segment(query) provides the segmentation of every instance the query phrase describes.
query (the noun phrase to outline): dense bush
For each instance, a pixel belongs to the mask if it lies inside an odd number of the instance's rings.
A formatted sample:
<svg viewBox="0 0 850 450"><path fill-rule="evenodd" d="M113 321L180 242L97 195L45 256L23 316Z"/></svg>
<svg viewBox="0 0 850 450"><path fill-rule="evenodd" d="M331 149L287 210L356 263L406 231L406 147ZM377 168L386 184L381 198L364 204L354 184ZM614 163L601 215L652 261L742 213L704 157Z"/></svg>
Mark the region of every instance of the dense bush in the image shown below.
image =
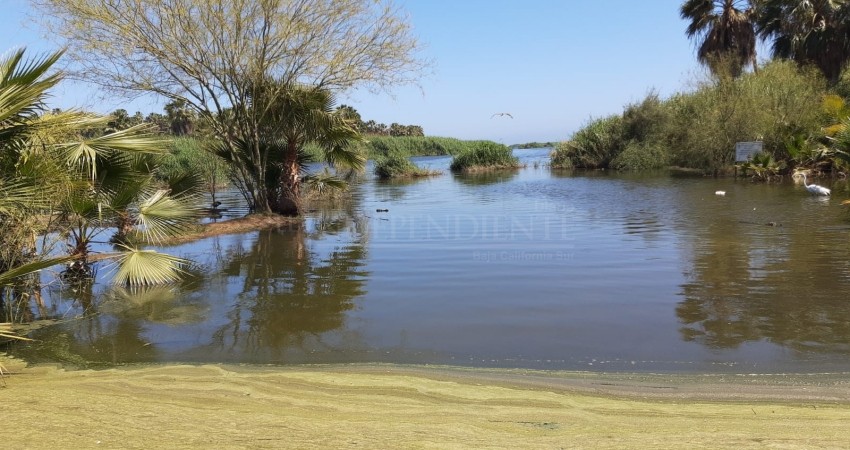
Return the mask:
<svg viewBox="0 0 850 450"><path fill-rule="evenodd" d="M698 84L694 92L677 94L663 101L653 92L641 102L627 106L622 114L595 120L576 132L570 141L559 144L552 156L552 168L613 168L623 170L653 169L670 165L697 169L716 174L733 166L735 142L759 140L764 142L764 151L777 161L790 161L789 167L816 159L819 140L823 140L823 128L836 119L825 112L824 97L827 91L825 80L814 70L800 69L792 62L774 61L762 67L759 71L736 78L725 77L708 79ZM795 139L802 142L793 145Z"/></svg>
<svg viewBox="0 0 850 450"><path fill-rule="evenodd" d="M554 149L550 154L550 167L557 169L573 169L574 167L571 157L570 141L564 141L555 145Z"/></svg>
<svg viewBox="0 0 850 450"><path fill-rule="evenodd" d="M808 136L820 135L823 117L821 105L825 89L825 81L814 70L800 70L791 62L775 61L763 67L758 73L748 74L738 79L721 79L705 83L693 94L678 96L675 101L669 102L674 111L668 141L671 145L674 163L681 166L698 168L715 172L733 163L735 142L759 140L764 142L764 151L778 160L785 160L791 157L785 143L790 136L798 132Z"/></svg>
<svg viewBox="0 0 850 450"><path fill-rule="evenodd" d="M394 154L389 156L377 159L375 163L375 174L382 179L405 178L421 177L435 175L441 172L421 168L411 161L406 156Z"/></svg>
<svg viewBox="0 0 850 450"><path fill-rule="evenodd" d="M173 139L171 147L171 154L166 157L160 166L159 176L164 179L168 179L185 174L191 174L201 181L204 188L214 199L218 189L228 183L228 165L218 157L203 148L203 142L195 138L189 137L180 137Z"/></svg>
<svg viewBox="0 0 850 450"><path fill-rule="evenodd" d="M663 168L669 166L669 153L666 146L655 141L642 142L632 141L627 144L625 149L611 161L610 167L619 170L650 170Z"/></svg>
<svg viewBox="0 0 850 450"><path fill-rule="evenodd" d="M518 159L514 157L510 148L504 145L493 142L483 141L476 144L473 148L455 156L451 164L450 169L454 172L475 171L479 170L516 168L520 167Z"/></svg>
<svg viewBox="0 0 850 450"><path fill-rule="evenodd" d="M560 144L555 149L552 160L552 166L556 168L584 168L591 169L608 167L611 160L618 154L622 144L622 117L614 115L605 118L594 120L574 134L571 140Z"/></svg>
<svg viewBox="0 0 850 450"><path fill-rule="evenodd" d="M378 158L382 156L396 155L417 156L454 155L470 150L483 141L465 141L453 138L440 137L408 136L389 137L385 136L367 136L366 149L370 158Z"/></svg>

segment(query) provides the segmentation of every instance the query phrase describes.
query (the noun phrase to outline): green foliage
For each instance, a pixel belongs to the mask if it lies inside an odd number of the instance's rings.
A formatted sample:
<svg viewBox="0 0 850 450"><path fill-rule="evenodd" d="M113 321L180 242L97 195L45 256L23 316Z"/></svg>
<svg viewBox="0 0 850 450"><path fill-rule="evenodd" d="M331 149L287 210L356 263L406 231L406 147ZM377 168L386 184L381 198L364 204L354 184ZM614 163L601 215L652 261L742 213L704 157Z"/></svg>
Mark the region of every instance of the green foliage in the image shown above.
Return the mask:
<svg viewBox="0 0 850 450"><path fill-rule="evenodd" d="M631 141L626 146L624 150L611 161L610 167L619 170L635 171L659 169L669 166L669 153L665 145L655 141L637 142L639 141Z"/></svg>
<svg viewBox="0 0 850 450"><path fill-rule="evenodd" d="M594 120L574 134L571 140L560 144L556 148L552 160L552 168L584 168L588 169L607 168L612 159L618 154L623 145L623 119L619 116L613 115L600 119Z"/></svg>
<svg viewBox="0 0 850 450"><path fill-rule="evenodd" d="M569 141L557 143L550 155L550 167L557 169L573 169L574 167L572 159L571 160L572 150Z"/></svg>
<svg viewBox="0 0 850 450"><path fill-rule="evenodd" d="M397 154L393 154L388 156L377 159L375 163L375 173L380 179L408 178L421 177L439 174L439 172L421 168L411 161L405 156Z"/></svg>
<svg viewBox="0 0 850 450"><path fill-rule="evenodd" d="M407 136L390 137L386 136L370 136L365 144L369 157L375 159L385 156L394 155L417 156L452 155L456 155L470 150L488 141L465 141L453 138L441 137Z"/></svg>
<svg viewBox="0 0 850 450"><path fill-rule="evenodd" d="M137 286L163 284L179 281L184 267L188 264L187 260L170 255L147 250L143 250L127 247L121 254L118 260L118 269L113 279L114 284L130 286Z"/></svg>
<svg viewBox="0 0 850 450"><path fill-rule="evenodd" d="M214 202L219 188L227 185L229 178L229 169L225 161L206 148L206 144L199 139L188 137L180 137L172 140L169 154L162 160L157 175L163 180L174 180L187 174L199 180L205 191L211 195Z"/></svg>
<svg viewBox="0 0 850 450"><path fill-rule="evenodd" d="M643 101L627 106L622 114L594 120L574 134L571 140L558 145L552 155L552 168L611 168L623 170L643 170L673 165L715 174L725 171L733 165L735 143L742 141L763 140L765 152L777 162L785 162L785 166L814 164L822 169L828 169L831 159L824 146L824 126L843 111L835 100L825 102L826 82L814 69L799 69L793 62L775 61L764 66L758 72L745 74L737 78L725 76L709 79L699 84L693 92L678 94L662 101L655 93L650 93Z"/></svg>
<svg viewBox="0 0 850 450"><path fill-rule="evenodd" d="M86 258L92 238L103 230L117 229L116 235L125 235L128 230L161 235L177 232L197 217L191 195L171 195L172 189L156 184L153 175L167 142L147 124L132 125L128 121L141 121L140 114L130 118L123 110L116 116L101 117L74 111L55 111L48 113L44 103L48 90L62 78L60 73L47 75L61 53L29 61L23 60L23 51L19 51L0 61L0 217L0 278L19 275L57 261L40 262L39 252L46 253L60 240L66 240L71 253L76 259L73 266L89 270ZM41 233L43 242L37 244L36 239ZM57 233L43 234L49 228ZM91 131L107 129L105 133Z"/></svg>
<svg viewBox="0 0 850 450"><path fill-rule="evenodd" d="M513 156L511 149L504 145L493 142L483 141L475 145L472 149L456 155L455 155L449 169L454 172L463 172L494 169L508 169L520 167L518 159Z"/></svg>
<svg viewBox="0 0 850 450"><path fill-rule="evenodd" d="M336 108L336 112L345 118L348 123L360 133L371 136L424 136L424 131L422 127L418 125L404 125L397 123L391 123L389 126L384 123L380 123L373 120L363 121L361 116L357 110L352 106L343 104Z"/></svg>
<svg viewBox="0 0 850 450"><path fill-rule="evenodd" d="M761 0L754 3L757 32L761 38L771 43L772 55L776 58L791 59L802 66L811 65L817 67L823 76L832 84L839 81L842 72L850 59L850 2L840 1Z"/></svg>
<svg viewBox="0 0 850 450"><path fill-rule="evenodd" d="M741 175L745 177L749 176L755 181L760 181L769 182L773 180L778 180L782 171L787 167L785 161L776 161L770 154L764 153L760 153L752 156L750 160L740 164L737 166L741 172Z"/></svg>
<svg viewBox="0 0 850 450"><path fill-rule="evenodd" d="M286 85L277 80L267 79L257 83L252 103L254 108L261 108L266 112L264 120L260 124L259 153L269 157L263 169L263 177L258 177L257 182L264 180L272 211L287 215L299 215L302 209L301 200L300 179L306 169L305 164L309 155L304 150L307 144L315 144L321 151L321 159L334 167L360 171L365 167L366 157L356 144L363 141L359 132L351 126L341 110L334 109L335 99L334 94L326 89L299 85Z"/></svg>
<svg viewBox="0 0 850 450"><path fill-rule="evenodd" d="M76 75L123 91L155 94L174 101L169 117L172 132L193 132L188 114L195 110L199 120L227 149L238 185L253 210L297 215L299 178L297 159L305 143L318 140L329 163L361 167L365 158L347 150L342 140L356 141L357 131L342 115L334 114L332 93L364 87L382 90L397 84L413 83L430 63L420 58L420 46L407 20L397 8L370 0L297 2L255 0L221 3L214 8L208 0L151 0L116 3L112 0L38 0L33 3L53 33L65 37L68 50L75 62ZM278 164L283 179L267 180L265 174ZM265 150L286 148L285 154L271 155ZM272 141L285 141L286 146L274 145ZM270 192L271 181L277 182Z"/></svg>
<svg viewBox="0 0 850 450"><path fill-rule="evenodd" d="M835 136L831 150L831 154L835 160L835 165L845 171L850 170L850 118L846 118L842 123L843 126L839 132Z"/></svg>
<svg viewBox="0 0 850 450"><path fill-rule="evenodd" d="M824 80L816 73L810 70L800 70L792 62L776 61L767 65L756 73L746 75L738 79L721 79L705 83L692 94L680 95L668 102L673 111L668 133L668 141L673 152L673 163L680 166L698 168L715 173L732 164L735 142L758 140L763 141L765 151L779 161L790 159L786 145L789 135L800 133L806 136L820 135L821 123L821 102L825 87Z"/></svg>

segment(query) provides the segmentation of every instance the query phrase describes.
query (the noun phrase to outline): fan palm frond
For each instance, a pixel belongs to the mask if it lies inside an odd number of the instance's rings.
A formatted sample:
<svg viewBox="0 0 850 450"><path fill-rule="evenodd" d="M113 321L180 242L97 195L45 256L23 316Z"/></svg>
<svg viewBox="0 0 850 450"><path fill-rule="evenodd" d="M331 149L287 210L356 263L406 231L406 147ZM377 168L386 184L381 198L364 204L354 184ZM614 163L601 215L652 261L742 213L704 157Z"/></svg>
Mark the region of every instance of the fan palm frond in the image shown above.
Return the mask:
<svg viewBox="0 0 850 450"><path fill-rule="evenodd" d="M28 211L39 210L47 207L49 202L44 190L44 186L39 186L26 179L6 179L0 178L0 215L13 216L21 212Z"/></svg>
<svg viewBox="0 0 850 450"><path fill-rule="evenodd" d="M183 268L190 262L182 258L149 250L143 250L124 246L124 250L117 258L116 263L118 268L113 279L114 284L129 286L138 286L164 284L175 282L180 280Z"/></svg>
<svg viewBox="0 0 850 450"><path fill-rule="evenodd" d="M14 281L17 278L37 272L41 270L49 268L56 265L70 262L76 258L72 256L65 256L60 257L44 259L21 265L4 272L0 273L0 285L7 285Z"/></svg>
<svg viewBox="0 0 850 450"><path fill-rule="evenodd" d="M23 60L24 49L20 49L8 57L0 61L0 123L8 121L15 122L19 119L36 115L43 107L43 101L47 90L54 86L61 80L62 76L58 73L48 76L44 76L64 52L56 52L37 59ZM8 136L3 136L0 130L0 138L8 138Z"/></svg>
<svg viewBox="0 0 850 450"><path fill-rule="evenodd" d="M98 172L98 163L116 152L124 154L123 158L135 153L147 153L164 154L167 150L167 140L155 132L155 127L150 124L141 124L129 128L89 139L82 139L65 145L65 159L69 166L78 168L89 176L93 180L97 178Z"/></svg>
<svg viewBox="0 0 850 450"><path fill-rule="evenodd" d="M150 241L156 243L161 242L172 236L185 232L190 227L195 224L202 212L197 206L197 200L193 197L171 197L168 190L158 190L140 202L138 214L138 221L141 226L141 233Z"/></svg>

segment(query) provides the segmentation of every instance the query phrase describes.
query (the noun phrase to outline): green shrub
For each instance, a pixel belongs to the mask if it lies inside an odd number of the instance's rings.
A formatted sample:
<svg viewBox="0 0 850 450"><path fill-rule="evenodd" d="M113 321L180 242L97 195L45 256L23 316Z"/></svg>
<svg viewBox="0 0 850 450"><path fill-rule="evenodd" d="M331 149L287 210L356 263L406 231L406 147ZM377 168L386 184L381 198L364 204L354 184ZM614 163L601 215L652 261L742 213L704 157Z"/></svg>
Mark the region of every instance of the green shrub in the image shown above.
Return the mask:
<svg viewBox="0 0 850 450"><path fill-rule="evenodd" d="M411 161L406 156L395 154L389 156L379 158L375 164L375 173L379 178L384 179L410 178L436 175L441 172L421 168Z"/></svg>
<svg viewBox="0 0 850 450"><path fill-rule="evenodd" d="M622 146L622 128L623 122L621 116L613 115L601 119L593 120L586 126L575 133L570 141L561 143L556 147L552 160L552 166L558 168L586 168L590 169L607 168L610 162L619 152Z"/></svg>
<svg viewBox="0 0 850 450"><path fill-rule="evenodd" d="M420 156L454 155L462 153L485 141L466 141L453 138L417 136L400 136L396 137L384 136L368 136L366 146L367 153L371 159L375 159L385 156L395 155Z"/></svg>
<svg viewBox="0 0 850 450"><path fill-rule="evenodd" d="M205 190L215 198L216 193L220 187L225 186L229 181L227 163L217 156L205 150L203 141L190 137L181 137L173 139L170 154L165 157L159 168L159 177L164 180L177 178L187 174L200 180Z"/></svg>
<svg viewBox="0 0 850 450"><path fill-rule="evenodd" d="M736 166L741 172L741 176L746 177L750 177L755 181L762 181L769 182L775 179L779 179L780 172L785 169L785 162L776 162L771 155L764 153L758 153L752 156L750 160Z"/></svg>
<svg viewBox="0 0 850 450"><path fill-rule="evenodd" d="M517 158L513 156L511 149L504 145L488 141L481 141L473 148L455 156L451 164L450 169L454 172L474 171L492 169L504 169L521 167Z"/></svg>
<svg viewBox="0 0 850 450"><path fill-rule="evenodd" d="M732 168L736 142L758 140L763 141L765 151L777 161L795 161L801 158L787 142L791 136L801 136L810 144L823 141L823 127L829 124L823 107L826 82L815 69L799 69L793 62L773 61L754 73L749 73L737 78L721 77L701 81L693 92L677 94L666 100L651 92L643 101L626 106L622 115L615 115L592 121L573 135L570 141L559 144L552 155L552 168L613 168L627 170L653 169L671 164L717 174Z"/></svg>
<svg viewBox="0 0 850 450"><path fill-rule="evenodd" d="M821 105L826 83L815 70L799 69L793 62L775 61L764 66L756 73L750 73L736 79L722 79L705 81L694 93L677 95L667 102L673 112L667 131L667 141L673 153L672 158L674 164L685 167L693 167L716 173L733 164L735 142L757 140L764 141L764 151L778 160L792 159L785 144L790 135L801 133L806 136L820 135L823 117Z"/></svg>
<svg viewBox="0 0 850 450"><path fill-rule="evenodd" d="M550 167L557 169L572 169L574 168L571 157L570 142L567 141L558 143L550 154Z"/></svg>
<svg viewBox="0 0 850 450"><path fill-rule="evenodd" d="M640 142L632 141L626 145L626 148L611 162L610 166L617 170L628 170L632 171L657 169L667 167L669 163L668 151L664 145L656 142Z"/></svg>

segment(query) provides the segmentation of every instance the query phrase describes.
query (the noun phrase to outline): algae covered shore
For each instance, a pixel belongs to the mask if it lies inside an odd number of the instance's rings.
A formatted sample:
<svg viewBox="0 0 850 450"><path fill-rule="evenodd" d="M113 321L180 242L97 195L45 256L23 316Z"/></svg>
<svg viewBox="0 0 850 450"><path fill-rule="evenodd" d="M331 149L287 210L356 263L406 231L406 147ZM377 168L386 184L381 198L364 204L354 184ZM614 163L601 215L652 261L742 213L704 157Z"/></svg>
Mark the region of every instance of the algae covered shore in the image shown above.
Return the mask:
<svg viewBox="0 0 850 450"><path fill-rule="evenodd" d="M285 367L156 365L100 370L67 371L53 366L26 367L12 360L3 360L7 370L0 396L6 415L4 445L9 448L695 448L839 448L850 444L845 424L850 423L850 386L845 375L707 375L703 376L569 373L383 365L345 365Z"/></svg>

